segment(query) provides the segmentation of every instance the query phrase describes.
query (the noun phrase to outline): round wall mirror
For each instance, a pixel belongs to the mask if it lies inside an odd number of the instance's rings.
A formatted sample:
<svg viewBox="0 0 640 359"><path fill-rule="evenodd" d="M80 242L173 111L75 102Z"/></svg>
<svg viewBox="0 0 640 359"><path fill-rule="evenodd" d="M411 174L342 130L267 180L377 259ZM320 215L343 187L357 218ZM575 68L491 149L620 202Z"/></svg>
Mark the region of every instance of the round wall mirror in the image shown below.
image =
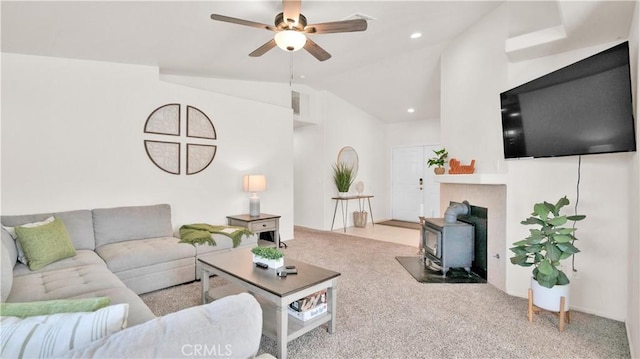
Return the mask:
<svg viewBox="0 0 640 359"><path fill-rule="evenodd" d="M337 163L344 163L353 168L353 176L357 175L359 166L359 161L357 152L353 148L349 146L345 146L339 151L337 159Z"/></svg>

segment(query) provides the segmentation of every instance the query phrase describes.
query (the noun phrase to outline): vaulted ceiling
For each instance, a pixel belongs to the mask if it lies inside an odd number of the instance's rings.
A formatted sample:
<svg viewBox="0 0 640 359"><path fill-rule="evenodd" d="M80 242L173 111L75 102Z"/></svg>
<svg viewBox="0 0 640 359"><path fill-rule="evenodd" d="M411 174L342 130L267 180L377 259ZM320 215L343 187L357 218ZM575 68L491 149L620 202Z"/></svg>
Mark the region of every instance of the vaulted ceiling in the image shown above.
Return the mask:
<svg viewBox="0 0 640 359"><path fill-rule="evenodd" d="M503 2L494 1L302 1L301 11L311 24L345 19L357 16L370 18L366 32L309 35L333 57L321 63L304 50L291 54L275 48L260 57L249 57L248 54L272 38L273 32L234 24L212 21L209 14L216 13L272 25L275 15L283 10L281 1L108 1L64 2L2 1L2 51L38 55L158 66L161 73L256 81L304 84L318 90L330 91L385 122L416 120L438 120L440 116L440 54L449 42ZM634 1L608 5L615 2L531 2L513 2L509 32L513 39L506 47L511 59L515 61L614 40L628 35ZM532 45L531 36L553 28L559 30L548 38ZM583 26L585 21L596 22L596 29ZM423 35L415 40L409 36L418 31ZM415 113L408 113L407 108L415 108Z"/></svg>

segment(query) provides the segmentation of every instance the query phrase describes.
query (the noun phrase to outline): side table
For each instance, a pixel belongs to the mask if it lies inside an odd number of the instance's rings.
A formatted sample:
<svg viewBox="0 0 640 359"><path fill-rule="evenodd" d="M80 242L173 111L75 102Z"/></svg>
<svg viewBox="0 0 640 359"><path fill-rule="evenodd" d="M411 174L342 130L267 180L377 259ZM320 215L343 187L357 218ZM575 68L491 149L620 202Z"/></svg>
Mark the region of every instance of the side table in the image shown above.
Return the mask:
<svg viewBox="0 0 640 359"><path fill-rule="evenodd" d="M258 234L264 232L272 232L274 241L277 249L281 247L279 231L279 223L280 215L275 215L260 213L258 217L253 217L248 214L235 215L231 216L227 216L228 224L232 226L238 226L247 228L253 232Z"/></svg>

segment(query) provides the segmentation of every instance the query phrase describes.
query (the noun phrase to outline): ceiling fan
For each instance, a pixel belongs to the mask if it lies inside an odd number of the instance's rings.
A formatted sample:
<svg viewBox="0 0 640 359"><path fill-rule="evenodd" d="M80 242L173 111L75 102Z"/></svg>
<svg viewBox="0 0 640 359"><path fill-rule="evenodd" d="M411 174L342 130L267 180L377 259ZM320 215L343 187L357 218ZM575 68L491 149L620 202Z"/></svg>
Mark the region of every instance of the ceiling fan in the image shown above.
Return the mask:
<svg viewBox="0 0 640 359"><path fill-rule="evenodd" d="M275 32L274 38L250 53L249 56L254 57L258 57L277 46L288 52L293 52L303 48L320 61L324 61L330 58L330 54L309 38L304 34L319 34L362 31L367 30L367 22L363 19L346 20L314 24L308 25L306 17L300 13L301 4L301 0L283 0L283 11L275 16L274 26L212 13L211 18L213 20L259 28Z"/></svg>

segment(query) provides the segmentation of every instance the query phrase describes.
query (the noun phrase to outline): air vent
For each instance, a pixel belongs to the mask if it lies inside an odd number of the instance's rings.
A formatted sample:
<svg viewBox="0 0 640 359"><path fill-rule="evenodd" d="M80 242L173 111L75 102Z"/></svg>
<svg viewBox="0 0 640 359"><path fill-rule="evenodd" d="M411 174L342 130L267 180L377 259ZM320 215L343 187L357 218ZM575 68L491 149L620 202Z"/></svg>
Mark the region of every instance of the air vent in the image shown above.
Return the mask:
<svg viewBox="0 0 640 359"><path fill-rule="evenodd" d="M365 19L368 22L376 20L377 19L371 16L359 13L355 13L343 19L344 20Z"/></svg>

